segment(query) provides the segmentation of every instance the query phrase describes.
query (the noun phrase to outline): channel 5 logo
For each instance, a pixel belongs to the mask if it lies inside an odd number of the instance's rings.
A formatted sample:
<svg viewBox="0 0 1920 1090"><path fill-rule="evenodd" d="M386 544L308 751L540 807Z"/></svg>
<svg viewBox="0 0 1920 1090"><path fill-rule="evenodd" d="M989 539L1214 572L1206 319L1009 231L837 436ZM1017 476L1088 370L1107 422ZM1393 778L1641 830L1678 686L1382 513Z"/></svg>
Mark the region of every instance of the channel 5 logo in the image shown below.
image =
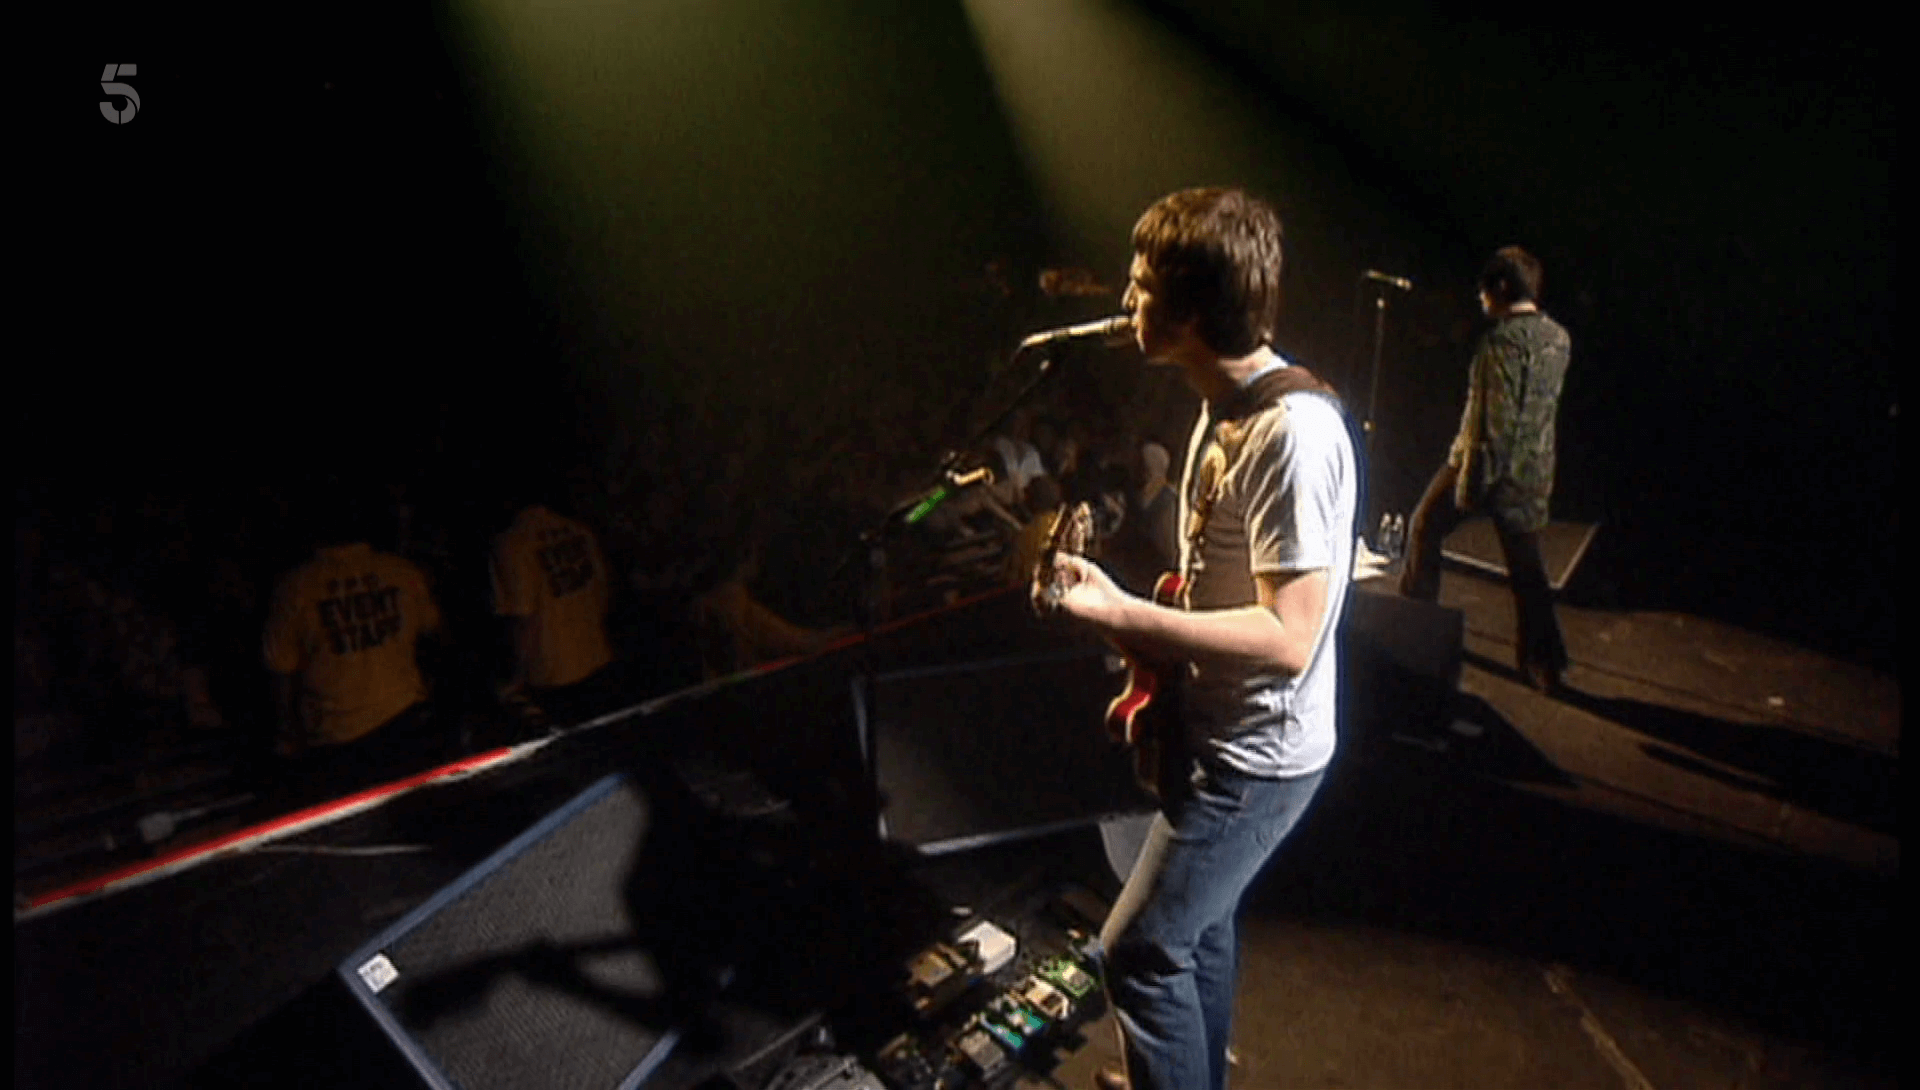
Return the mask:
<svg viewBox="0 0 1920 1090"><path fill-rule="evenodd" d="M108 99L100 101L99 108L103 117L111 123L122 124L132 121L141 106L139 92L123 80L137 75L137 64L106 64L100 83L105 94L125 99L124 109Z"/></svg>

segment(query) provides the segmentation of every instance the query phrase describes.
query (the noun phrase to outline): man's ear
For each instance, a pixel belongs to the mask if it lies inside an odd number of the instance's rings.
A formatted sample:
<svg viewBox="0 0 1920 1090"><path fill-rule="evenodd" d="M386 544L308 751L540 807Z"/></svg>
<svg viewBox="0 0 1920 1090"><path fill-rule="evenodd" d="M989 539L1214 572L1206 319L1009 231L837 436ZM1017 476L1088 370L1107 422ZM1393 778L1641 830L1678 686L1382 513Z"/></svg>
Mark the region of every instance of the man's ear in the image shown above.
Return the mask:
<svg viewBox="0 0 1920 1090"><path fill-rule="evenodd" d="M1168 326L1175 347L1190 344L1196 345L1210 349L1198 332L1199 316L1196 314L1187 318L1170 320Z"/></svg>

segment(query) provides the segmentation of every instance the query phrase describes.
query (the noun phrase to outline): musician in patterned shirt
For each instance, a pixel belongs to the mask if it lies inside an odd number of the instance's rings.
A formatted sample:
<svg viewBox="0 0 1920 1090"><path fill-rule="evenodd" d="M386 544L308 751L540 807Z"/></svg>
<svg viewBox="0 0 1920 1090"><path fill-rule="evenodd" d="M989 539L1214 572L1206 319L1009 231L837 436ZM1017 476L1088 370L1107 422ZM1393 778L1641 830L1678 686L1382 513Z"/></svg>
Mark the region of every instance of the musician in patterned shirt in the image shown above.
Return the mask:
<svg viewBox="0 0 1920 1090"><path fill-rule="evenodd" d="M1480 304L1494 323L1478 345L1471 364L1469 388L1461 423L1445 464L1437 472L1413 515L1400 591L1408 597L1432 602L1438 598L1441 544L1461 521L1482 513L1491 518L1506 558L1515 603L1517 667L1528 682L1543 691L1555 690L1568 663L1540 550L1537 533L1546 526L1555 470L1557 408L1571 353L1568 332L1538 308L1543 273L1539 261L1517 245L1497 250L1480 277Z"/></svg>

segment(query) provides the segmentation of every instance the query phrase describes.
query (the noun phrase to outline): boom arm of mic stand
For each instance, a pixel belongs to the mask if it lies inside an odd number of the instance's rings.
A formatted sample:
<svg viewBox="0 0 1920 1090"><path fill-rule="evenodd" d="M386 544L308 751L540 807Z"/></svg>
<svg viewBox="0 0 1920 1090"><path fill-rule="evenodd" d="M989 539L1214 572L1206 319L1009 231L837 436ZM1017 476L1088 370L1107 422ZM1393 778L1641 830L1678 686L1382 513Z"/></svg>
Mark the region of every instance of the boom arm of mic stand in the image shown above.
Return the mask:
<svg viewBox="0 0 1920 1090"><path fill-rule="evenodd" d="M1036 374L997 415L960 449L947 452L941 461L935 482L930 491L889 511L875 527L861 533L856 543L836 566L829 580L836 579L857 558L861 560L861 573L866 576L855 593L856 619L863 634L871 636L874 630L872 612L863 600L875 573L884 568L887 538L901 526L916 524L956 490L993 480L991 470L983 466L963 473L958 470L967 451L976 450L1005 423L1015 410L1035 393L1055 368L1051 346L1041 346L1042 356ZM854 683L862 706L870 709L874 674L871 640L864 640L856 662ZM855 742L866 762L870 789L877 808L880 797L874 734L870 729ZM1017 359L1026 349L1020 348L1012 356Z"/></svg>
<svg viewBox="0 0 1920 1090"><path fill-rule="evenodd" d="M993 483L994 475L989 467L981 466L963 473L950 469L945 472L943 481L928 492L897 505L889 515L888 526L904 523L912 526L921 521L943 502L959 492L973 485Z"/></svg>
<svg viewBox="0 0 1920 1090"><path fill-rule="evenodd" d="M1040 346L1041 358L1034 376L1006 405L967 442L964 449L977 449L1004 424L1018 408L1025 404L1053 372L1055 361L1050 345ZM1015 349L1014 358L1018 357L1024 349Z"/></svg>
<svg viewBox="0 0 1920 1090"><path fill-rule="evenodd" d="M963 473L958 469L968 452L978 450L1022 404L1028 401L1054 371L1053 345L1038 346L1041 356L1035 375L995 416L960 448L946 453L928 490L888 511L877 525L861 533L856 544L835 567L829 579L836 579L857 558L865 559L864 568L869 574L877 567L876 554L883 558L887 538L901 526L916 524L955 492L976 483L991 483L993 473L984 466ZM1030 348L1024 346L1016 349L1011 358L1016 359ZM871 627L863 615L860 619L863 630Z"/></svg>

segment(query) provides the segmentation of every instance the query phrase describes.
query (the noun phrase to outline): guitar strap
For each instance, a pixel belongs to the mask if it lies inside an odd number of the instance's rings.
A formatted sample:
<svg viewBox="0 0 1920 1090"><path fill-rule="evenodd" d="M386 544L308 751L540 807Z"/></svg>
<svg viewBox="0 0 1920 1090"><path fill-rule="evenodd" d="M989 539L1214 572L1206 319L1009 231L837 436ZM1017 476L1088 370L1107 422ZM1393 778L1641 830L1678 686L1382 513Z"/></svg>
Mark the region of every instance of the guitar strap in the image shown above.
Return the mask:
<svg viewBox="0 0 1920 1090"><path fill-rule="evenodd" d="M1179 496L1186 523L1180 542L1181 608L1189 608L1195 558L1200 553L1208 521L1231 467L1242 455L1251 417L1278 406L1282 399L1294 393L1308 392L1329 398L1338 409L1341 405L1335 390L1304 367L1289 364L1262 375L1220 407L1217 421L1212 403L1204 403L1190 439L1182 474ZM1158 738L1161 748L1154 773L1160 798L1171 798L1183 782L1185 732L1175 729ZM1324 624L1309 659L1312 663L1327 635ZM1197 475L1201 487L1194 488Z"/></svg>
<svg viewBox="0 0 1920 1090"><path fill-rule="evenodd" d="M1189 518L1180 543L1180 571L1184 584L1192 586L1192 562L1204 537L1205 527L1229 472L1243 450L1250 418L1275 406L1292 393L1309 392L1328 398L1338 409L1342 405L1334 389L1303 366L1289 364L1269 371L1244 388L1222 406L1217 420L1212 419L1214 405L1204 401L1192 435L1183 469L1180 495ZM1193 480L1197 471L1202 477L1201 494L1196 497ZM1208 437L1217 439L1217 446L1209 450Z"/></svg>

